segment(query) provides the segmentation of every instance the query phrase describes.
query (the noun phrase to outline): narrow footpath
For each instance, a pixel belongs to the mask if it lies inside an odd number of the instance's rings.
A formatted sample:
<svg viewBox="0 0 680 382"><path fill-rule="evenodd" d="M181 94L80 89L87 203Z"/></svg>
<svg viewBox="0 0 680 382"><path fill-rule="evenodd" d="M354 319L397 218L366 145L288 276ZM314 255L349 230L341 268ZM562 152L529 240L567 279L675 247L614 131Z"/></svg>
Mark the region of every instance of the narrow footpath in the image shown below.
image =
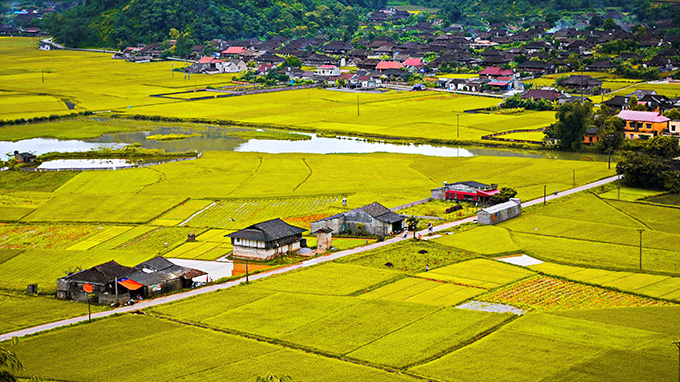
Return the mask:
<svg viewBox="0 0 680 382"><path fill-rule="evenodd" d="M159 305L236 286L245 281L245 277L231 281L190 290L186 292L179 293L140 302L132 306L125 306L103 312L95 313L91 315L93 319L105 317L116 314L132 312ZM412 234L405 239L401 235L379 242L310 259L300 263L248 276L252 281L334 260L346 256L371 250L400 242L412 238ZM4 341L14 337L19 337L82 322L88 320L88 315L53 322L0 335L0 341ZM617 180L619 176L614 176L554 194L546 195L545 200L548 201L597 187ZM440 231L466 223L470 223L477 219L476 215L463 219L446 223L433 227L434 232ZM524 208L543 202L545 198L541 197L521 204ZM427 235L428 231L423 230L415 234Z"/></svg>

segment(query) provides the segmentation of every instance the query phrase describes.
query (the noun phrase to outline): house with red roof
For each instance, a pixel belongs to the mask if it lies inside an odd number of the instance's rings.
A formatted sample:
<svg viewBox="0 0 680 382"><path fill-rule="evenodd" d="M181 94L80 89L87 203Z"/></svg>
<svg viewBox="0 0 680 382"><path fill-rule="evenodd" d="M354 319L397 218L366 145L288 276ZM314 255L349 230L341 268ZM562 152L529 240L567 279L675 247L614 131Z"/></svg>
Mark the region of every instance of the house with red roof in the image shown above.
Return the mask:
<svg viewBox="0 0 680 382"><path fill-rule="evenodd" d="M403 67L404 66L400 63L395 61L382 61L377 64L376 69L382 72L383 70L396 69L402 69Z"/></svg>
<svg viewBox="0 0 680 382"><path fill-rule="evenodd" d="M403 62L404 67L411 69L412 68L419 70L425 69L424 68L424 63L422 59L416 58L408 58Z"/></svg>
<svg viewBox="0 0 680 382"><path fill-rule="evenodd" d="M340 70L337 66L333 65L326 64L318 67L316 71L317 74L323 76L339 76L340 74Z"/></svg>
<svg viewBox="0 0 680 382"><path fill-rule="evenodd" d="M222 55L238 55L244 53L246 50L246 48L241 46L232 46L227 49L221 52Z"/></svg>
<svg viewBox="0 0 680 382"><path fill-rule="evenodd" d="M631 139L638 139L644 136L650 138L661 135L663 133L668 133L670 119L657 112L623 110L616 116L627 122L624 129L625 137Z"/></svg>
<svg viewBox="0 0 680 382"><path fill-rule="evenodd" d="M272 64L263 64L256 70L257 74L263 75L276 68L276 65Z"/></svg>
<svg viewBox="0 0 680 382"><path fill-rule="evenodd" d="M491 66L486 68L482 71L478 73L480 77L492 79L492 78L513 76L514 72L512 70L508 69L502 69L499 67L495 67Z"/></svg>

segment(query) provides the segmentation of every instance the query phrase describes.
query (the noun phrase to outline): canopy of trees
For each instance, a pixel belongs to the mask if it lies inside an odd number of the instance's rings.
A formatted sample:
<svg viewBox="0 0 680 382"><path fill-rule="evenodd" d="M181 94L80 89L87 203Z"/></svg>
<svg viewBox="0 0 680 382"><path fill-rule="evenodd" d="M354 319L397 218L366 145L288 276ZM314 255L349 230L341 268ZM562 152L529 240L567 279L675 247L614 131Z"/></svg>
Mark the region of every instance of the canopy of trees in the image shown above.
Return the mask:
<svg viewBox="0 0 680 382"><path fill-rule="evenodd" d="M162 1L144 0L93 0L60 15L56 14L45 19L45 26L59 42L72 47L121 47L145 43L159 42L167 39L171 28L178 30L192 42L198 44L215 38L234 39L282 35L290 37L321 33L325 33L337 38L350 37L357 31L360 12L386 7L386 0L353 0L333 1L311 0L284 0L275 2L270 0L247 0L243 1L225 0L166 0Z"/></svg>

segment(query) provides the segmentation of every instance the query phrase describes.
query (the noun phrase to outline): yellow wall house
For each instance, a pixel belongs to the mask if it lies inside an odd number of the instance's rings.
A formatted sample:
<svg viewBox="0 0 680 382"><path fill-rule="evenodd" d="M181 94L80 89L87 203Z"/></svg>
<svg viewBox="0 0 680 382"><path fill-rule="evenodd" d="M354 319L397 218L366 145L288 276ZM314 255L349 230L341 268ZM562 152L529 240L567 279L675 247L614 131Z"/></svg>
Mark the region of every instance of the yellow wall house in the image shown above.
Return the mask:
<svg viewBox="0 0 680 382"><path fill-rule="evenodd" d="M657 112L636 111L628 110L622 110L617 116L626 121L625 132L625 137L631 139L638 139L643 136L650 138L663 134L661 132L668 133L669 123L670 119Z"/></svg>

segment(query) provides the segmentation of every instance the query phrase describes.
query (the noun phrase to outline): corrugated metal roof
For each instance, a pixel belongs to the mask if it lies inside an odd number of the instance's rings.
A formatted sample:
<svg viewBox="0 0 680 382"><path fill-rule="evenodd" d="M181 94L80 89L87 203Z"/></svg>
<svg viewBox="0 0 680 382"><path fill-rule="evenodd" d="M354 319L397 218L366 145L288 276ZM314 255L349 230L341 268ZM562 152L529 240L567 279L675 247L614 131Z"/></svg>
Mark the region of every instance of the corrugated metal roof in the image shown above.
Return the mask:
<svg viewBox="0 0 680 382"><path fill-rule="evenodd" d="M493 214L502 210L503 210L514 207L519 206L521 207L521 203L517 203L511 200L511 201L506 202L482 209L482 211L491 214Z"/></svg>
<svg viewBox="0 0 680 382"><path fill-rule="evenodd" d="M637 111L629 110L623 110L616 116L628 121L652 122L653 123L661 123L670 121L670 119L656 112Z"/></svg>

